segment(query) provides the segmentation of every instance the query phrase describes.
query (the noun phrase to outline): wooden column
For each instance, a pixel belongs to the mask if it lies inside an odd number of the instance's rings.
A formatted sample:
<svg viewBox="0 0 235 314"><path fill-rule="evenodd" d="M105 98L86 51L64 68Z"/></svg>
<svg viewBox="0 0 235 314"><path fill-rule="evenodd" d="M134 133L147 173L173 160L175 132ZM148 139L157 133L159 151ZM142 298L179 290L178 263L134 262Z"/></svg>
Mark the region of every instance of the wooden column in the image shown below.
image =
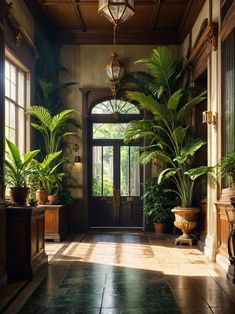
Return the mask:
<svg viewBox="0 0 235 314"><path fill-rule="evenodd" d="M0 287L5 285L6 281L5 262L6 255L5 250L6 237L5 236L5 223L6 225L5 217L5 213L3 181L3 173L4 147L4 138L5 140L4 131L4 121L5 116L4 107L5 109L4 102L4 53L5 49L4 14L4 8L5 2L4 0L0 0Z"/></svg>

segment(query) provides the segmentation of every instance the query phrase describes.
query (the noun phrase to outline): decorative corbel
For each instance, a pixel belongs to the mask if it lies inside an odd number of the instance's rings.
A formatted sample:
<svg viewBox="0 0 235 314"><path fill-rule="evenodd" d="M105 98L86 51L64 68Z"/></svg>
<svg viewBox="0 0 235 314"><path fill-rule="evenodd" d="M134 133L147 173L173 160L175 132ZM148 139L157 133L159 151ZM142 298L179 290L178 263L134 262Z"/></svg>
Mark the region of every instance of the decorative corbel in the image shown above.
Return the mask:
<svg viewBox="0 0 235 314"><path fill-rule="evenodd" d="M16 46L17 48L21 46L23 38L20 32L19 32L16 37Z"/></svg>

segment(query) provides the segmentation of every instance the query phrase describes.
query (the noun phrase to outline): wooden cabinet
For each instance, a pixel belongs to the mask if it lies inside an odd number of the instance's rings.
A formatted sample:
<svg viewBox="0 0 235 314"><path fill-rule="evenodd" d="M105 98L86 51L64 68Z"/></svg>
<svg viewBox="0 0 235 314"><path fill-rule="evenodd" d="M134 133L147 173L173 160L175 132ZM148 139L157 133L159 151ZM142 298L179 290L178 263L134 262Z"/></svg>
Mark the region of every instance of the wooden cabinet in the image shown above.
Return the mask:
<svg viewBox="0 0 235 314"><path fill-rule="evenodd" d="M68 231L68 209L66 206L62 205L42 205L45 206L45 239L48 240L61 241L67 233Z"/></svg>
<svg viewBox="0 0 235 314"><path fill-rule="evenodd" d="M48 262L47 256L45 252L44 241L45 232L44 231L44 225L45 211L44 207L31 207L8 207L6 210L6 263L7 275L10 277L17 277L32 278L35 273L40 269L47 266Z"/></svg>
<svg viewBox="0 0 235 314"><path fill-rule="evenodd" d="M5 243L6 239L5 234L5 210L3 201L0 200L0 287L4 286L6 283L6 278L5 261Z"/></svg>

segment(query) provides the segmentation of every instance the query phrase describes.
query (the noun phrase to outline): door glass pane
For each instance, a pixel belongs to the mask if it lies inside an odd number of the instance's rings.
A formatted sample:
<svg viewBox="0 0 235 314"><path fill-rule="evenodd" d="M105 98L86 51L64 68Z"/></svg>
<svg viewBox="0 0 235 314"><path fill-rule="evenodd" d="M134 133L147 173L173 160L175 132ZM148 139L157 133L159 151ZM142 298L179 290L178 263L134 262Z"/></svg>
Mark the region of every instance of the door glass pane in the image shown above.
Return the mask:
<svg viewBox="0 0 235 314"><path fill-rule="evenodd" d="M133 196L140 196L140 166L138 161L139 155L139 147L133 146L131 146L130 149L130 195Z"/></svg>
<svg viewBox="0 0 235 314"><path fill-rule="evenodd" d="M92 183L92 195L95 196L102 196L102 147L98 146L94 146L93 149L93 161L92 163L93 167L92 172L93 170Z"/></svg>
<svg viewBox="0 0 235 314"><path fill-rule="evenodd" d="M112 196L113 194L113 147L111 146L104 146L103 149L103 196Z"/></svg>
<svg viewBox="0 0 235 314"><path fill-rule="evenodd" d="M120 149L120 184L121 196L128 196L129 194L129 173L130 175L129 166L129 147L127 146L121 146Z"/></svg>
<svg viewBox="0 0 235 314"><path fill-rule="evenodd" d="M23 153L25 150L25 136L24 138L25 130L25 117L24 110L20 108L18 108L18 141L17 141L20 152Z"/></svg>
<svg viewBox="0 0 235 314"><path fill-rule="evenodd" d="M139 147L135 146L122 146L120 149L120 175L121 195L124 196L139 196L140 194L140 166L138 162L139 152Z"/></svg>
<svg viewBox="0 0 235 314"><path fill-rule="evenodd" d="M126 130L127 124L125 123L94 123L93 126L93 139L123 139L125 130Z"/></svg>
<svg viewBox="0 0 235 314"><path fill-rule="evenodd" d="M93 160L92 164L93 169L92 186L92 195L95 196L112 196L113 194L113 147L111 146L94 146L93 149Z"/></svg>

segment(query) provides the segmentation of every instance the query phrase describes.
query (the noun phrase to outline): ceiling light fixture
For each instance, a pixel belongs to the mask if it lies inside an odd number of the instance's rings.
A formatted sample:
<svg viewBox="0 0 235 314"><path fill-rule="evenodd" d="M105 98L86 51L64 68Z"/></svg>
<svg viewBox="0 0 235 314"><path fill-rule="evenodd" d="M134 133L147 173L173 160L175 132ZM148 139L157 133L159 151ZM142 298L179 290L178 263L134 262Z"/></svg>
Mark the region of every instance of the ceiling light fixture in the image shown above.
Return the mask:
<svg viewBox="0 0 235 314"><path fill-rule="evenodd" d="M131 17L134 13L134 0L99 0L99 6L98 13L106 17L110 21L111 21L114 26L113 31L113 44L115 48L116 42L116 31L119 24L124 22ZM112 93L114 98L116 98L117 90L117 85L120 78L123 66L119 60L116 52L114 51L112 54L108 63L106 66L106 74L112 85Z"/></svg>

